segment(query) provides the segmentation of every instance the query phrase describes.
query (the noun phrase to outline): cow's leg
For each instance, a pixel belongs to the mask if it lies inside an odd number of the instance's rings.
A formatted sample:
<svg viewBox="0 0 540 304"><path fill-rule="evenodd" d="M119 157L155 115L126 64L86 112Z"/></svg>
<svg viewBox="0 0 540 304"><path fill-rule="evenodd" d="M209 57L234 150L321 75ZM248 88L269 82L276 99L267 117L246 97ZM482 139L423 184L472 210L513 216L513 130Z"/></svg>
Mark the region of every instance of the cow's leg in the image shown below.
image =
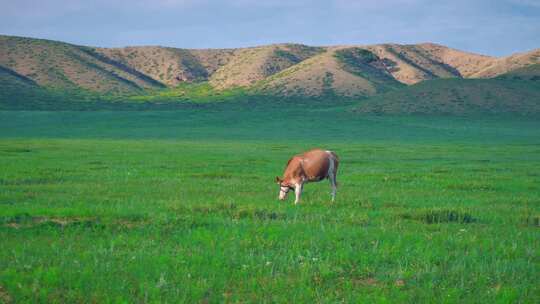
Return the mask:
<svg viewBox="0 0 540 304"><path fill-rule="evenodd" d="M330 159L330 164L328 172L328 179L329 179L332 190L331 196L332 198L332 202L336 201L335 200L336 193L337 189L336 173L336 168L335 159L333 158Z"/></svg>
<svg viewBox="0 0 540 304"><path fill-rule="evenodd" d="M329 175L330 184L331 184L332 191L331 196L332 194L332 202L336 201L335 200L337 190L337 186L336 177L335 173L333 173Z"/></svg>
<svg viewBox="0 0 540 304"><path fill-rule="evenodd" d="M303 184L301 183L297 183L295 187L295 205L299 203L301 195L303 188Z"/></svg>

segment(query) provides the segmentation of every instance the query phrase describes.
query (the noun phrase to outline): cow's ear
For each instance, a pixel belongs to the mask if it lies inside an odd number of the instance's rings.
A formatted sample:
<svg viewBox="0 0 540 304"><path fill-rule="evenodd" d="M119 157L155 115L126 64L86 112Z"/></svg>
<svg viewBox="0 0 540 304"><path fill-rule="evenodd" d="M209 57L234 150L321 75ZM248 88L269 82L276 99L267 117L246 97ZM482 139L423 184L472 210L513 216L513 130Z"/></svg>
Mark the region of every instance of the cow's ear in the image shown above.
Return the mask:
<svg viewBox="0 0 540 304"><path fill-rule="evenodd" d="M279 184L283 181L277 176L275 177L275 181L278 185Z"/></svg>

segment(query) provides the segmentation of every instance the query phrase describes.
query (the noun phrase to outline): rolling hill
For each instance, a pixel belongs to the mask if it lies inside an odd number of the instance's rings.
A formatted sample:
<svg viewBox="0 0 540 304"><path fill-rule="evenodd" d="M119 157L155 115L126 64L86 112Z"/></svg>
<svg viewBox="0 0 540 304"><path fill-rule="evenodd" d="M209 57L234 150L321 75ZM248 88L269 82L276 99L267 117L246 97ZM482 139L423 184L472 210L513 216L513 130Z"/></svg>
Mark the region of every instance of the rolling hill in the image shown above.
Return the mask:
<svg viewBox="0 0 540 304"><path fill-rule="evenodd" d="M146 75L168 86L175 86L184 82L195 82L207 80L209 76L215 72L218 68L227 63L234 57L235 51L231 49L213 50L194 50L182 49L154 46L146 46L142 47L110 48L97 48L96 52L122 64L131 67L137 71Z"/></svg>
<svg viewBox="0 0 540 304"><path fill-rule="evenodd" d="M498 76L512 71L518 69L529 66L535 64L540 63L540 49L536 49L528 52L515 54L510 56L496 59L489 62L476 72L469 75L474 78L490 78Z"/></svg>
<svg viewBox="0 0 540 304"><path fill-rule="evenodd" d="M397 114L447 114L451 115L474 114L507 114L536 115L540 114L540 64L537 64L518 69L491 79L438 79L426 81L394 91L374 96L360 102L355 111L362 113Z"/></svg>
<svg viewBox="0 0 540 304"><path fill-rule="evenodd" d="M496 59L492 57L474 54L453 49L443 46L431 43L421 43L423 44L411 45L385 44L370 46L365 47L385 60L394 63L394 67L391 71L394 78L405 84L412 84L431 79L442 78L467 78L490 62Z"/></svg>
<svg viewBox="0 0 540 304"><path fill-rule="evenodd" d="M257 91L267 94L275 94L283 96L329 96L333 95L351 97L369 96L402 85L390 73L382 60L371 52L367 50L355 47L337 47L328 48L322 53L312 57L296 65L290 67L262 81L255 86Z"/></svg>
<svg viewBox="0 0 540 304"><path fill-rule="evenodd" d="M213 87L220 89L235 87L249 87L264 79L281 71L297 64L323 51L323 48L312 47L296 44L280 44L260 47L237 49L230 61L219 68L209 77L210 83Z"/></svg>
<svg viewBox="0 0 540 304"><path fill-rule="evenodd" d="M165 88L163 84L129 66L102 55L92 48L47 40L0 36L0 65L26 77L42 87L62 89L83 89L91 91L114 94L139 93L146 89Z"/></svg>
<svg viewBox="0 0 540 304"><path fill-rule="evenodd" d="M360 108L361 112L369 111L396 112L397 103L403 105L401 112L418 112L424 95L439 98L431 103L442 103L455 98L471 101L470 106L482 104L481 99L491 98L493 92L498 92L496 98L510 102L536 97L535 68L528 72L527 67L540 63L540 49L500 58L474 54L431 43L407 45L393 44L326 46L315 47L291 43L232 49L185 49L156 46L138 46L119 48L97 48L47 40L0 35L0 101L4 108L27 99L53 100L59 96L76 96L93 99L160 102L217 100L227 95L229 100L236 96L265 96L285 98L348 99L363 99L369 97ZM466 103L437 108L445 112L458 113L470 105ZM404 99L412 101L419 99L417 106L405 107ZM525 79L523 72L533 76ZM475 82L467 78L481 78ZM528 85L520 84L523 79ZM498 78L492 81L487 78Z"/></svg>

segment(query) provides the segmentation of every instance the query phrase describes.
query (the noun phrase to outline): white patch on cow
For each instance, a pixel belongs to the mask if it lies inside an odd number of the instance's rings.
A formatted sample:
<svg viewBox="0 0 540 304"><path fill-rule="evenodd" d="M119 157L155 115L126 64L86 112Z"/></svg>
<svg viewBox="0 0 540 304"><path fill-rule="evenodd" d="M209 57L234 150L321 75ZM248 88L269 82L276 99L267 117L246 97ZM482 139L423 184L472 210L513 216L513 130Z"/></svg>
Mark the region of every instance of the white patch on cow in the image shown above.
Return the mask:
<svg viewBox="0 0 540 304"><path fill-rule="evenodd" d="M280 200L284 200L286 198L289 191L290 190L289 187L280 186L280 190L279 197Z"/></svg>

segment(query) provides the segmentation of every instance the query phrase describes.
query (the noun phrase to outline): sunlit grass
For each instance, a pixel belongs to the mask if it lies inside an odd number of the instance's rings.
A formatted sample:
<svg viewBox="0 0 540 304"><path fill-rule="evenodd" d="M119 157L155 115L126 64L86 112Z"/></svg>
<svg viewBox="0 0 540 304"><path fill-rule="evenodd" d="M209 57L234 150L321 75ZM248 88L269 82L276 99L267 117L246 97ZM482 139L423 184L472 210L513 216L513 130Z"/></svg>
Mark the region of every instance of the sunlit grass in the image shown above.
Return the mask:
<svg viewBox="0 0 540 304"><path fill-rule="evenodd" d="M230 110L122 113L64 113L0 112L0 295L16 302L322 302L535 302L538 297L538 266L540 198L540 140L538 122L525 120L388 117L362 117L322 108L309 110L310 115L298 121L298 112L271 108L248 111ZM327 147L337 152L341 159L337 202L331 203L328 182L307 185L301 205L278 202L274 176L281 174L288 156L313 146ZM328 123L329 114L336 122Z"/></svg>

